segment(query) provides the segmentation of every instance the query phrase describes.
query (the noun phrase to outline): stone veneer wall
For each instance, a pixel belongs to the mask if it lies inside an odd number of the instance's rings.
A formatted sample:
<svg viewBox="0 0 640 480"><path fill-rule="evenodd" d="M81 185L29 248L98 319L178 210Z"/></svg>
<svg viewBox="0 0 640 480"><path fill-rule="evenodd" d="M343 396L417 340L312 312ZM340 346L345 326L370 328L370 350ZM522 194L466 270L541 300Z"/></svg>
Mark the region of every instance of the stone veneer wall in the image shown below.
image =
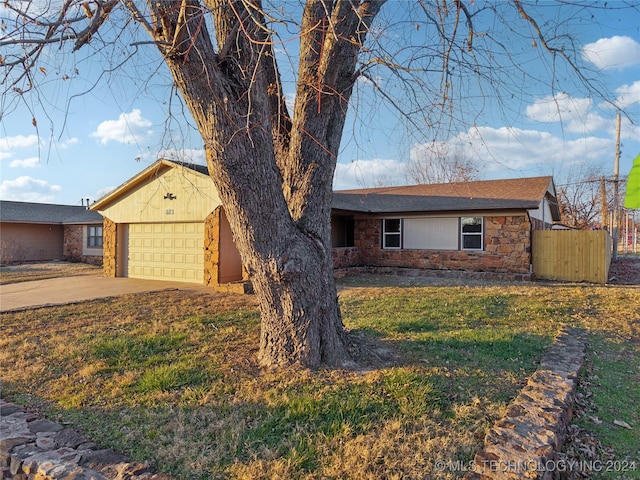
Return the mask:
<svg viewBox="0 0 640 480"><path fill-rule="evenodd" d="M219 236L222 207L218 206L205 220L204 227L204 286L217 286L219 277L219 259L220 255L219 248Z"/></svg>
<svg viewBox="0 0 640 480"><path fill-rule="evenodd" d="M83 225L64 225L63 242L63 259L67 261L80 262L97 265L102 265L102 256L90 255L83 255Z"/></svg>
<svg viewBox="0 0 640 480"><path fill-rule="evenodd" d="M342 268L349 266L369 266L445 270L454 270L523 275L522 279L530 278L531 250L531 225L527 216L485 216L484 241L485 247L484 251L438 250L381 249L381 219L356 219L355 224L355 246L359 255L348 249L334 249L334 268Z"/></svg>
<svg viewBox="0 0 640 480"><path fill-rule="evenodd" d="M253 293L253 288L247 271L243 265L242 273L243 281L224 284L219 284L220 244L220 228L222 216L222 206L219 206L210 214L206 218L204 224L204 273L203 282L205 286L210 286L215 288L219 291L230 293L248 294Z"/></svg>
<svg viewBox="0 0 640 480"><path fill-rule="evenodd" d="M360 253L358 248L354 247L336 247L332 249L333 265L333 269L339 269L351 267L360 266Z"/></svg>
<svg viewBox="0 0 640 480"><path fill-rule="evenodd" d="M116 277L117 271L117 227L115 222L105 217L103 221L103 272L105 277Z"/></svg>

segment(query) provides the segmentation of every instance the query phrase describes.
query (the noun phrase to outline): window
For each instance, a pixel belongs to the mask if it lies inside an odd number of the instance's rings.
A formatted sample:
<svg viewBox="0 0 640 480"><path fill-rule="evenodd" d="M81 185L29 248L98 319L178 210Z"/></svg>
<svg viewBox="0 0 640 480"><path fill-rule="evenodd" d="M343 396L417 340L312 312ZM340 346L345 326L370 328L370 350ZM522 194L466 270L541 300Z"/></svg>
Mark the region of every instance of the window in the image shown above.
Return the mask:
<svg viewBox="0 0 640 480"><path fill-rule="evenodd" d="M355 225L353 217L339 216L332 216L331 221L331 229L332 247L353 247L355 242Z"/></svg>
<svg viewBox="0 0 640 480"><path fill-rule="evenodd" d="M383 219L383 248L388 249L401 249L401 219Z"/></svg>
<svg viewBox="0 0 640 480"><path fill-rule="evenodd" d="M459 217L448 217L446 218L405 218L402 222L402 247L405 249L428 250L459 250Z"/></svg>
<svg viewBox="0 0 640 480"><path fill-rule="evenodd" d="M462 250L483 250L483 221L482 217L461 217L461 246Z"/></svg>
<svg viewBox="0 0 640 480"><path fill-rule="evenodd" d="M92 248L101 248L103 245L103 226L88 226L87 231L87 247Z"/></svg>

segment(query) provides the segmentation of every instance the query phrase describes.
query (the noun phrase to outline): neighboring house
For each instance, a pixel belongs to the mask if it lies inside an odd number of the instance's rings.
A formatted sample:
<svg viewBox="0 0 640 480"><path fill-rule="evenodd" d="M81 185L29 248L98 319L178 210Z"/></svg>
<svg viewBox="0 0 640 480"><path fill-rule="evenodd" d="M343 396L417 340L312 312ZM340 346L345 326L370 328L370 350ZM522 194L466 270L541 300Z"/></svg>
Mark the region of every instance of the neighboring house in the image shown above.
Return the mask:
<svg viewBox="0 0 640 480"><path fill-rule="evenodd" d="M100 265L102 261L102 217L96 212L89 210L84 206L76 206L8 201L0 201L0 263L7 263L55 260L75 261Z"/></svg>
<svg viewBox="0 0 640 480"><path fill-rule="evenodd" d="M531 278L531 230L549 228L559 217L552 177L533 178L354 190L335 193L333 202L332 237L334 248L334 268L385 267L473 271L488 272L511 278ZM213 286L242 285L247 279L221 202L206 167L159 160L90 206L104 217L104 271L106 276L177 280Z"/></svg>

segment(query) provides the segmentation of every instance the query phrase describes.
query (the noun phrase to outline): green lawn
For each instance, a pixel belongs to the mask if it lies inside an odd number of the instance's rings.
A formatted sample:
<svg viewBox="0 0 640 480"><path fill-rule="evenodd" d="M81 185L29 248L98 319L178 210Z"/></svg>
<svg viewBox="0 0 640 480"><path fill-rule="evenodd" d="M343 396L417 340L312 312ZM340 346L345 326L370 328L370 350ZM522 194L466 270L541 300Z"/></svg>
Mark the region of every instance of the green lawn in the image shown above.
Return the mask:
<svg viewBox="0 0 640 480"><path fill-rule="evenodd" d="M487 429L505 412L563 323L589 328L592 333L588 354L587 411L575 422L598 437L617 458L638 461L640 390L640 288L617 287L508 285L461 287L359 287L351 280L339 291L345 325L368 350L367 359L355 370L263 371L255 364L260 326L254 298L218 294L202 296L167 291L1 315L0 376L3 397L39 408L46 415L75 425L98 442L141 461L148 460L158 469L184 479L237 478L356 478L360 479L461 478L463 471L436 471L436 460L468 462L480 447ZM624 420L632 429L614 426L613 420ZM628 478L640 478L639 470L628 472Z"/></svg>

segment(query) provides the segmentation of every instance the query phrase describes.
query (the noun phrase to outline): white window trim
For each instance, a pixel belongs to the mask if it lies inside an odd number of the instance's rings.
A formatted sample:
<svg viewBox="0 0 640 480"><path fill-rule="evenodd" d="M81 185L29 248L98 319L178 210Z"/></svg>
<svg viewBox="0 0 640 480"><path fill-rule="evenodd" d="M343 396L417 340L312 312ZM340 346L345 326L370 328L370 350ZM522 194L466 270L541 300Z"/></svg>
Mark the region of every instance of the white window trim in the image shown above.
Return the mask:
<svg viewBox="0 0 640 480"><path fill-rule="evenodd" d="M477 217L466 216L464 217L460 217L460 251L484 251L484 224L485 220L483 216ZM465 233L463 231L463 222L462 224L464 218L480 218L481 232ZM480 236L480 248L464 248L464 236Z"/></svg>
<svg viewBox="0 0 640 480"><path fill-rule="evenodd" d="M384 218L382 221L382 248L385 249L399 250L402 249L402 229L403 223L402 218L397 218ZM399 220L399 232L386 232L385 228L387 220ZM387 246L387 235L397 235L399 238L398 246Z"/></svg>

